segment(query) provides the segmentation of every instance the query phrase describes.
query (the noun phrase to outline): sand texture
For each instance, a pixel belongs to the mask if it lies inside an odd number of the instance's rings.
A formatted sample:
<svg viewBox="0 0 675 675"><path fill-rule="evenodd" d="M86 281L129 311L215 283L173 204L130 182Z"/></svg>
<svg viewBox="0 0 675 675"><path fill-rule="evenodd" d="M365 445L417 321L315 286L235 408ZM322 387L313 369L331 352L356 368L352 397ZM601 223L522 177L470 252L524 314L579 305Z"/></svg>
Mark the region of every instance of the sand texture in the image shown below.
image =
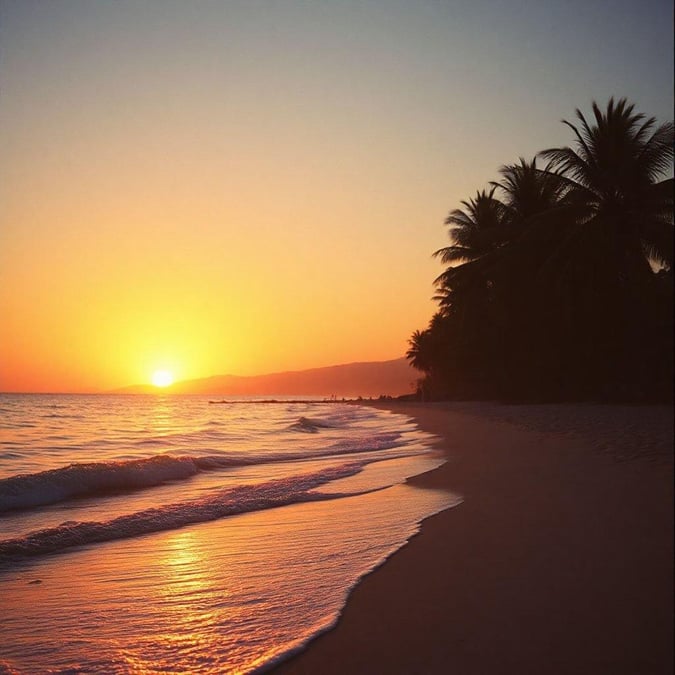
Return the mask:
<svg viewBox="0 0 675 675"><path fill-rule="evenodd" d="M463 504L426 520L419 535L358 585L351 596L337 627L314 641L306 651L278 667L274 672L304 674L455 674L459 675L530 674L669 674L673 672L673 518L672 409L668 407L633 407L589 405L505 406L494 404L393 404L383 406L415 417L422 428L439 435L439 446L448 454L448 462L436 471L411 479L414 486L447 488L465 497Z"/></svg>

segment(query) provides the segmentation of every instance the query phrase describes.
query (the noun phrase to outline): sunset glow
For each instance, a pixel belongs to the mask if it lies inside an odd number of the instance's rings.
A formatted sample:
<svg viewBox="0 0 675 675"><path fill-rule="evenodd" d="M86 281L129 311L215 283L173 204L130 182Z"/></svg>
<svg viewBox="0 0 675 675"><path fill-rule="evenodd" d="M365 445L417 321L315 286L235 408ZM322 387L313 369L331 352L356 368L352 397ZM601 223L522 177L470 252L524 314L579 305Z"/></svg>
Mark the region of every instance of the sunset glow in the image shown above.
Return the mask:
<svg viewBox="0 0 675 675"><path fill-rule="evenodd" d="M0 0L0 614L0 675L7 673L370 673L543 673L566 675L600 666L606 673L672 673L672 533L675 252L674 0L526 0Z"/></svg>
<svg viewBox="0 0 675 675"><path fill-rule="evenodd" d="M0 391L106 391L148 381L154 359L176 358L166 366L178 381L224 374L247 375L402 357L412 331L425 325L434 310L432 281L442 270L430 253L446 243L443 221L449 210L493 177L501 164L568 141L567 129L556 121L576 106L623 93L661 120L670 116L672 55L658 50L672 41L669 20L652 19L665 38L644 43L638 40L651 16L637 5L624 16L605 18L602 4L578 6L584 21L572 27L567 18L575 12L550 3L530 3L528 14L507 4L488 8L480 3L293 2L267 4L205 1L198 6L174 0L102 3L8 0L1 3L0 196ZM611 39L596 40L592 30L609 22ZM599 45L585 62L581 47ZM501 26L498 39L490 38L488 25ZM622 61L626 54L640 54L640 60Z"/></svg>
<svg viewBox="0 0 675 675"><path fill-rule="evenodd" d="M174 378L171 372L164 370L158 370L153 373L152 378L152 384L157 387L163 388L169 386L174 382Z"/></svg>

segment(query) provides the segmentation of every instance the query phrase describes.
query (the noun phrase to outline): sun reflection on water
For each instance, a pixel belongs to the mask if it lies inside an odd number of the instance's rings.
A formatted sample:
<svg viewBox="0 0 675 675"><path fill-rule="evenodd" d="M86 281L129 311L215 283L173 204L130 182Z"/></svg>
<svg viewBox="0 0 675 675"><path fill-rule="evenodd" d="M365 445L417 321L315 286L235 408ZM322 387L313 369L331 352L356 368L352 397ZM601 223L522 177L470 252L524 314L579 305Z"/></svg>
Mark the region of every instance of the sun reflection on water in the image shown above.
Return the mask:
<svg viewBox="0 0 675 675"><path fill-rule="evenodd" d="M252 511L186 527L80 547L39 561L14 577L2 578L2 606L9 608L0 621L0 656L25 666L21 672L46 672L45 663L56 672L104 672L110 675L176 673L247 673L296 648L333 622L356 578L409 538L420 518L448 505L449 496L396 484L400 477L416 473L404 463L411 460L420 473L419 460L415 457L374 464L350 480L322 488L323 492L359 492L359 496L298 503L278 508ZM245 408L208 407L203 399L168 397L121 399L122 413L111 417L103 414L77 437L83 441L110 428L117 436L105 459L119 455L134 457L162 451L191 455L276 449L295 452L315 439L288 432L289 426L305 409L270 408L266 425L259 430L260 412L244 417ZM207 472L184 481L92 503L73 504L69 511L54 510L54 526L66 519L96 522L133 515L158 519L220 489L320 470L326 459L306 461L299 467L283 462ZM339 441L338 432L327 431L318 449ZM95 402L105 411L107 397ZM387 490L367 491L391 483Z"/></svg>
<svg viewBox="0 0 675 675"><path fill-rule="evenodd" d="M174 407L170 399L165 396L159 396L154 403L149 420L153 433L159 435L163 435L168 433L172 430L174 425L173 420L175 413Z"/></svg>
<svg viewBox="0 0 675 675"><path fill-rule="evenodd" d="M181 648L203 644L203 636L216 619L217 612L212 609L216 596L228 595L227 590L221 587L216 588L208 563L204 555L204 548L197 543L198 533L187 531L173 534L167 540L157 564L162 571L163 583L157 586L158 598L165 611L171 614L170 620L165 624L173 626L174 630L164 634L162 640L171 643L180 643Z"/></svg>

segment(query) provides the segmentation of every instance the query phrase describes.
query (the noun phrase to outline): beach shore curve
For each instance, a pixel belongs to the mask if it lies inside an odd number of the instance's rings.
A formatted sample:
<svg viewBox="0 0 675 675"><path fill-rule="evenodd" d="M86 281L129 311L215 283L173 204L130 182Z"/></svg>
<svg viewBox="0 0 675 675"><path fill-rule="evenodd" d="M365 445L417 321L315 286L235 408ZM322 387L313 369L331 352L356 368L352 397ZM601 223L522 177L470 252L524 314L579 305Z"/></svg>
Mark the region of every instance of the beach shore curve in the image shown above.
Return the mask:
<svg viewBox="0 0 675 675"><path fill-rule="evenodd" d="M607 406L587 404L548 406L502 406L495 404L430 404L389 401L373 404L414 418L422 430L436 434L449 461L438 469L408 481L419 488L445 488L464 496L463 504L426 519L419 534L353 590L336 628L312 641L306 650L273 669L274 674L476 674L665 674L673 671L673 513L672 406Z"/></svg>

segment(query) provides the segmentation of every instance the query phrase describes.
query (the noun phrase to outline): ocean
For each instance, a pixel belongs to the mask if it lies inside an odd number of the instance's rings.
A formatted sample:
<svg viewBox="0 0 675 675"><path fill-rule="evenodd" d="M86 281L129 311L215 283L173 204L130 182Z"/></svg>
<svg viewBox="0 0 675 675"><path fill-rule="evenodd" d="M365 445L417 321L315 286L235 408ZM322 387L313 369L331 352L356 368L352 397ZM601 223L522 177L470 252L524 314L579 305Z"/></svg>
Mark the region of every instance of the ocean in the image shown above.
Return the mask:
<svg viewBox="0 0 675 675"><path fill-rule="evenodd" d="M338 402L240 400L216 403L200 396L32 395L0 395L0 673L261 673L306 645L310 639L334 625L354 584L412 538L425 517L459 503L457 495L406 485L405 478L436 468L445 460L432 448L433 437L419 430L410 418L370 407Z"/></svg>

